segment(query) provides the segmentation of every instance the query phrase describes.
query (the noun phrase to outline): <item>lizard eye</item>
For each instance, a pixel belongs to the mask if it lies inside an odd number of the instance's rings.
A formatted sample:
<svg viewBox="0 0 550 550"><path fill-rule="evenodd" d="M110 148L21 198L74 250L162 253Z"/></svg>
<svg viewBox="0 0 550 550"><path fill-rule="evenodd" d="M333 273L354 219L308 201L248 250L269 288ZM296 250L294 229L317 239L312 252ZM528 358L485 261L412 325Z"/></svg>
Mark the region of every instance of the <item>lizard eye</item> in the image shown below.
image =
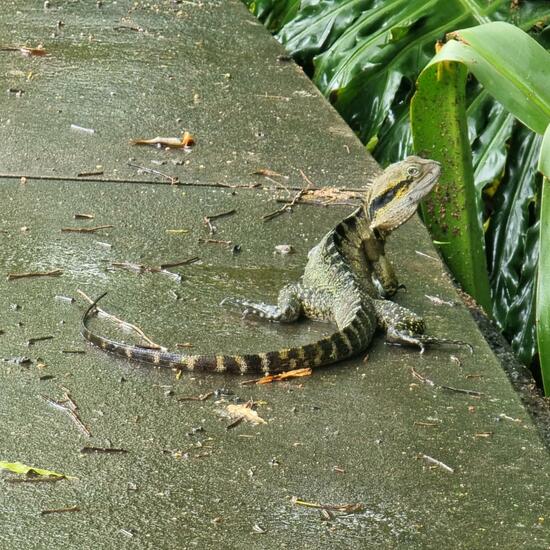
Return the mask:
<svg viewBox="0 0 550 550"><path fill-rule="evenodd" d="M418 167L414 166L411 166L407 168L407 175L412 177L416 177L420 174L420 170Z"/></svg>

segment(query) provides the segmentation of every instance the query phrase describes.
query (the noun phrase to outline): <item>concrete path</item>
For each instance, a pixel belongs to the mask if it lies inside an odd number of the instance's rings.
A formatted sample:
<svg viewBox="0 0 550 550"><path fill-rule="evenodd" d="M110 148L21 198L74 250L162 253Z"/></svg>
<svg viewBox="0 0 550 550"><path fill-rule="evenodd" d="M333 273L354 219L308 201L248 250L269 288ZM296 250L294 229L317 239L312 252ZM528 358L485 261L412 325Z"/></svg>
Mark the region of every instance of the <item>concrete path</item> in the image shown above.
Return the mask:
<svg viewBox="0 0 550 550"><path fill-rule="evenodd" d="M377 168L352 133L276 43L238 1L51 1L46 9L41 2L9 0L0 12L1 46L43 46L49 55L25 57L18 51L0 51L0 76L4 92L0 99L0 355L0 387L0 461L19 462L76 477L52 483L17 483L5 472L0 493L1 549L163 548L549 548L549 459L527 414L443 271L424 228L415 220L399 230L389 248L407 290L397 300L425 316L431 334L467 340L476 352L440 350L425 353L385 346L378 337L367 357L318 371L311 377L263 386L242 385L243 378L161 371L114 358L85 344L78 331L85 304L77 289L93 296L109 291L102 304L109 312L139 325L150 337L170 347L191 342L193 352L266 350L314 340L332 329L327 324L269 325L247 320L217 304L228 295L274 300L280 286L299 277L308 251L351 207L301 206L266 223L261 217L281 207L275 198L291 196L305 184L302 173L320 187L362 187ZM130 139L179 135L187 129L197 142L188 152L132 146ZM222 415L228 405L253 400L266 424L236 424ZM112 265L125 262L154 266L198 256L199 262L170 269L182 278L156 272L136 273ZM9 273L62 270L59 276L6 280ZM93 325L103 333L129 338L110 322L98 318ZM75 415L52 405L68 393L78 408ZM235 209L235 213L212 221L217 231L211 235L203 218ZM278 244L292 244L296 253L287 256L273 253ZM122 449L126 452L86 452L85 447ZM253 175L258 170L271 170L289 178ZM61 230L109 226L87 234ZM436 296L457 305L437 305L425 295ZM13 358L24 356L33 362L14 365ZM74 219L75 214L93 214L93 220Z"/></svg>

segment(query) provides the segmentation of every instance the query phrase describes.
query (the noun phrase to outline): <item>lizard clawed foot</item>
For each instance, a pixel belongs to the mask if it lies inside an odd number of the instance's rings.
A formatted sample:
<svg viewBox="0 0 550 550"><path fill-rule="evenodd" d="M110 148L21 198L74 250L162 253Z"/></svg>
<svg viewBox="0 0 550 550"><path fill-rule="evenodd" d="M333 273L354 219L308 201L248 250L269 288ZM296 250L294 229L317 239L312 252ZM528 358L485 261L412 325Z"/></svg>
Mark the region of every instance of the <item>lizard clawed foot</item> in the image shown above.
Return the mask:
<svg viewBox="0 0 550 550"><path fill-rule="evenodd" d="M397 330L388 330L386 337L386 341L391 344L402 345L417 346L421 355L425 352L426 347L441 346L448 346L467 347L471 354L473 354L473 347L468 343L463 341L457 340L433 337L420 334L415 334Z"/></svg>

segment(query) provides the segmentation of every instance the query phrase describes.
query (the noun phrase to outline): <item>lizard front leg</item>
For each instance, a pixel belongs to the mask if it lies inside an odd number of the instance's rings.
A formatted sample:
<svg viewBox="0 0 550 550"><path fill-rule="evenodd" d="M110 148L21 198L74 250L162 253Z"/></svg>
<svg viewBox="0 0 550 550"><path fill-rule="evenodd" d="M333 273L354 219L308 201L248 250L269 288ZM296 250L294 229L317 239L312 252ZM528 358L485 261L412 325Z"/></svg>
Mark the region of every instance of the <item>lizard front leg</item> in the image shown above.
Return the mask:
<svg viewBox="0 0 550 550"><path fill-rule="evenodd" d="M282 288L279 293L277 305L268 304L261 302L254 302L246 299L230 298L225 298L220 305L230 305L241 309L243 316L252 315L270 321L277 322L290 323L295 321L303 314L302 299L303 290L301 284L291 284Z"/></svg>
<svg viewBox="0 0 550 550"><path fill-rule="evenodd" d="M224 299L220 305L232 305L242 310L243 316L252 315L269 321L287 323L293 322L304 316L311 319L322 320L329 320L333 318L332 297L329 293L319 290L311 289L299 283L295 283L284 286L279 293L277 305L268 304L261 302L254 302L245 299L231 298Z"/></svg>

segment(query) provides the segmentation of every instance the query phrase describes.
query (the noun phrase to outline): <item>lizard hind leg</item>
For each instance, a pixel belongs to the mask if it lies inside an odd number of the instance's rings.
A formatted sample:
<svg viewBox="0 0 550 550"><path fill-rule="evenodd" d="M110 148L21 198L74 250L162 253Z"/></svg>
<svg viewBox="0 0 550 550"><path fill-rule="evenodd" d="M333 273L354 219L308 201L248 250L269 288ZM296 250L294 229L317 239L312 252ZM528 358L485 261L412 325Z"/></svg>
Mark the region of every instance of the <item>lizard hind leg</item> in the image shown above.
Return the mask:
<svg viewBox="0 0 550 550"><path fill-rule="evenodd" d="M230 298L225 298L220 305L230 305L242 310L243 318L248 315L252 315L270 321L277 322L290 323L295 321L303 314L302 299L302 288L300 284L289 284L281 289L279 293L277 305L268 304L261 302L254 302L246 299Z"/></svg>
<svg viewBox="0 0 550 550"><path fill-rule="evenodd" d="M379 326L385 330L387 342L400 345L417 346L422 354L428 346L465 346L472 352L472 346L464 341L434 337L424 334L425 327L423 319L415 313L410 310L390 301L384 300L375 300L375 307L377 314Z"/></svg>

